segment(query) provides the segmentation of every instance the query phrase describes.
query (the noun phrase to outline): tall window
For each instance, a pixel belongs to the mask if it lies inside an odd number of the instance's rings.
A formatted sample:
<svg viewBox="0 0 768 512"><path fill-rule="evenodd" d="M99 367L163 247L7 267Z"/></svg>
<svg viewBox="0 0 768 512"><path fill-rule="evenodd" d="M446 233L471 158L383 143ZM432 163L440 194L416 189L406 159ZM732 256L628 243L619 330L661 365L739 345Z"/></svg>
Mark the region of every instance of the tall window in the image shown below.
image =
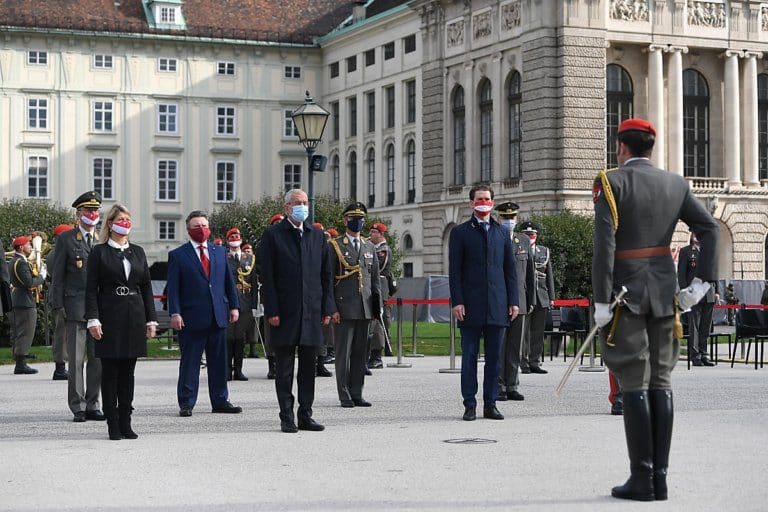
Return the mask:
<svg viewBox="0 0 768 512"><path fill-rule="evenodd" d="M236 170L234 161L220 161L216 163L216 173L215 177L216 187L216 202L230 202L235 200L235 192Z"/></svg>
<svg viewBox="0 0 768 512"><path fill-rule="evenodd" d="M346 61L347 73L350 73L356 71L357 67L357 56L355 55L347 58Z"/></svg>
<svg viewBox="0 0 768 512"><path fill-rule="evenodd" d="M376 186L375 169L375 150L372 148L368 150L366 162L367 168L368 192L368 200L367 205L370 209L375 206L375 190Z"/></svg>
<svg viewBox="0 0 768 512"><path fill-rule="evenodd" d="M332 140L339 140L339 105L338 101L330 103L331 111L331 119L332 136Z"/></svg>
<svg viewBox="0 0 768 512"><path fill-rule="evenodd" d="M298 137L299 133L297 128L295 125L292 117L293 111L289 109L284 109L284 124L283 135L286 137Z"/></svg>
<svg viewBox="0 0 768 512"><path fill-rule="evenodd" d="M385 88L386 106L386 111L385 128L393 128L395 125L395 90L394 86L389 86Z"/></svg>
<svg viewBox="0 0 768 512"><path fill-rule="evenodd" d="M388 60L393 59L395 55L395 51L394 42L390 42L383 45L384 60Z"/></svg>
<svg viewBox="0 0 768 512"><path fill-rule="evenodd" d="M364 56L365 66L370 66L375 64L376 57L375 50L376 49L370 49L364 52Z"/></svg>
<svg viewBox="0 0 768 512"><path fill-rule="evenodd" d="M387 184L387 205L390 206L394 204L395 200L395 153L394 144L390 143L387 148L386 153Z"/></svg>
<svg viewBox="0 0 768 512"><path fill-rule="evenodd" d="M158 220L158 240L176 240L176 221L170 220Z"/></svg>
<svg viewBox="0 0 768 512"><path fill-rule="evenodd" d="M178 162L175 160L159 160L157 167L157 176L158 182L157 195L157 199L163 201L175 201L179 198L177 197L178 181Z"/></svg>
<svg viewBox="0 0 768 512"><path fill-rule="evenodd" d="M114 199L113 188L113 160L110 158L102 158L100 157L93 160L93 189L97 191L102 195L103 199Z"/></svg>
<svg viewBox="0 0 768 512"><path fill-rule="evenodd" d="M608 64L606 68L606 165L608 169L618 167L616 140L620 123L633 116L633 86L630 76L624 68L615 64Z"/></svg>
<svg viewBox="0 0 768 512"><path fill-rule="evenodd" d="M416 38L415 34L404 37L403 40L403 50L405 54L411 53L416 51Z"/></svg>
<svg viewBox="0 0 768 512"><path fill-rule="evenodd" d="M41 98L28 98L27 119L27 127L30 129L39 129L43 130L47 129L48 113L48 106L47 99Z"/></svg>
<svg viewBox="0 0 768 512"><path fill-rule="evenodd" d="M302 169L300 164L285 164L284 167L284 186L283 190L286 192L293 189L297 189L301 188L301 171Z"/></svg>
<svg viewBox="0 0 768 512"><path fill-rule="evenodd" d="M341 199L340 194L340 179L339 156L334 154L332 161L331 169L332 171L332 190L333 198L337 201Z"/></svg>
<svg viewBox="0 0 768 512"><path fill-rule="evenodd" d="M508 102L509 160L508 178L520 178L522 166L522 128L521 105L522 100L521 89L521 78L519 72L513 71L508 84L507 96Z"/></svg>
<svg viewBox="0 0 768 512"><path fill-rule="evenodd" d="M235 135L235 106L217 106L216 129L216 135Z"/></svg>
<svg viewBox="0 0 768 512"><path fill-rule="evenodd" d="M375 121L376 117L375 104L375 91L370 92L366 93L367 111L367 130L369 133L375 131Z"/></svg>
<svg viewBox="0 0 768 512"><path fill-rule="evenodd" d="M493 111L492 89L490 80L485 79L480 86L479 104L480 116L480 182L490 182L492 178L493 154L493 125L492 121Z"/></svg>
<svg viewBox="0 0 768 512"><path fill-rule="evenodd" d="M410 80L405 83L406 95L406 123L414 123L416 120L416 80Z"/></svg>
<svg viewBox="0 0 768 512"><path fill-rule="evenodd" d="M158 104L158 132L172 134L177 133L178 127L177 119L178 113L178 105L174 104Z"/></svg>
<svg viewBox="0 0 768 512"><path fill-rule="evenodd" d="M330 74L330 78L335 78L339 76L339 62L337 61L338 62L334 62L329 65Z"/></svg>
<svg viewBox="0 0 768 512"><path fill-rule="evenodd" d="M758 96L758 134L759 156L759 178L762 180L768 180L768 74L762 73L757 76Z"/></svg>
<svg viewBox="0 0 768 512"><path fill-rule="evenodd" d="M94 131L107 132L111 132L113 129L113 103L110 101L93 101L93 127Z"/></svg>
<svg viewBox="0 0 768 512"><path fill-rule="evenodd" d="M349 161L348 163L350 187L350 199L357 200L357 160L356 153L357 152L353 151L349 153L348 159Z"/></svg>
<svg viewBox="0 0 768 512"><path fill-rule="evenodd" d="M464 91L462 87L457 86L454 91L452 100L453 128L453 182L456 186L465 184L465 112Z"/></svg>
<svg viewBox="0 0 768 512"><path fill-rule="evenodd" d="M709 89L706 81L700 73L692 69L687 69L683 72L684 162L684 176L689 177L709 177L709 166Z"/></svg>
<svg viewBox="0 0 768 512"><path fill-rule="evenodd" d="M355 97L348 98L349 122L349 136L353 137L357 135L357 98Z"/></svg>
<svg viewBox="0 0 768 512"><path fill-rule="evenodd" d="M28 158L27 175L27 195L31 198L48 198L48 157L44 156L31 156Z"/></svg>
<svg viewBox="0 0 768 512"><path fill-rule="evenodd" d="M407 143L406 154L406 165L407 173L406 177L407 187L407 203L414 203L416 195L416 155L415 142L411 140Z"/></svg>

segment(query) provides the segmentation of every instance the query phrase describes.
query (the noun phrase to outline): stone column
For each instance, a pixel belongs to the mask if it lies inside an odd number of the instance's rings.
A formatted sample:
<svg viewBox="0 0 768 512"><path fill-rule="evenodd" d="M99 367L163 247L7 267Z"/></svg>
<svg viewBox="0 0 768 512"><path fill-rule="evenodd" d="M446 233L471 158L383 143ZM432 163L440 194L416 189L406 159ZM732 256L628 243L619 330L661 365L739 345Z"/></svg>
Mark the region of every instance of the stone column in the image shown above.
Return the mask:
<svg viewBox="0 0 768 512"><path fill-rule="evenodd" d="M666 46L654 45L650 45L647 50L648 54L648 117L655 127L657 134L652 159L654 165L661 168L666 168L666 162L664 100L664 86L662 52L666 50Z"/></svg>
<svg viewBox="0 0 768 512"><path fill-rule="evenodd" d="M744 151L743 162L744 166L742 180L747 187L759 187L759 169L758 120L757 114L758 104L756 59L763 56L758 52L745 52L742 71L743 115L741 130L743 139L742 144Z"/></svg>
<svg viewBox="0 0 768 512"><path fill-rule="evenodd" d="M682 176L684 172L683 103L683 85L682 54L689 50L685 47L669 47L670 56L668 66L668 139L669 143L668 154L668 170Z"/></svg>
<svg viewBox="0 0 768 512"><path fill-rule="evenodd" d="M723 53L725 60L724 75L725 79L724 88L724 115L725 119L724 134L724 166L729 188L741 186L741 153L740 149L741 139L740 135L741 125L740 121L739 67L738 59L742 52L728 50Z"/></svg>

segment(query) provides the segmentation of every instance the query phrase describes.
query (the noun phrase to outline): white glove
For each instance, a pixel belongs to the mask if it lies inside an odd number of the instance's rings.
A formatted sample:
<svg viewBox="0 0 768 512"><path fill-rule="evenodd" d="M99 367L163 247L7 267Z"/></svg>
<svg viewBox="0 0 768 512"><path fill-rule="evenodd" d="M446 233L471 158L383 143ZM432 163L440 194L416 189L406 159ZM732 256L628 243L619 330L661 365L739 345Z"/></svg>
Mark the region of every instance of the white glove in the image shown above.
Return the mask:
<svg viewBox="0 0 768 512"><path fill-rule="evenodd" d="M682 312L687 312L703 298L711 287L710 283L701 281L701 278L694 278L689 286L681 290L678 295L678 306Z"/></svg>
<svg viewBox="0 0 768 512"><path fill-rule="evenodd" d="M47 271L47 267L44 265L43 265L40 270L39 275L43 280L45 280L48 274Z"/></svg>
<svg viewBox="0 0 768 512"><path fill-rule="evenodd" d="M601 328L608 324L613 318L613 314L611 310L611 305L607 303L595 303L594 320L597 326Z"/></svg>

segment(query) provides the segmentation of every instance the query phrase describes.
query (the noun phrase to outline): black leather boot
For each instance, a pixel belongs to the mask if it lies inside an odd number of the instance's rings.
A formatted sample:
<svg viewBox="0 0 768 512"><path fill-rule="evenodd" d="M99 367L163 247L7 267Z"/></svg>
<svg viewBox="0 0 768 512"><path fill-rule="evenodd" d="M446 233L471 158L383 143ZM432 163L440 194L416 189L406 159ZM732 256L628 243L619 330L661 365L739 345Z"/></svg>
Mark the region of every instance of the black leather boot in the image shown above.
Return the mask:
<svg viewBox="0 0 768 512"><path fill-rule="evenodd" d="M104 408L104 412L106 417L106 421L108 429L108 435L110 440L121 440L123 437L120 430L118 412L116 408L108 407L105 404Z"/></svg>
<svg viewBox="0 0 768 512"><path fill-rule="evenodd" d="M673 421L673 395L671 390L654 389L649 391L653 436L653 453L654 471L653 476L655 500L667 500L668 495L666 479L669 453L671 444Z"/></svg>
<svg viewBox="0 0 768 512"><path fill-rule="evenodd" d="M241 343L235 342L234 363L234 369L233 376L234 380L239 381L248 381L249 379L242 372L244 356L244 345Z"/></svg>
<svg viewBox="0 0 768 512"><path fill-rule="evenodd" d="M38 370L31 367L26 364L25 360L27 356L15 356L16 365L14 370L14 374L19 375L19 374L24 375L34 374L38 373Z"/></svg>
<svg viewBox="0 0 768 512"><path fill-rule="evenodd" d="M123 438L128 439L137 439L138 435L132 429L131 425L131 421L132 407L126 407L120 406L118 410L119 426L119 430Z"/></svg>
<svg viewBox="0 0 768 512"><path fill-rule="evenodd" d="M55 363L55 370L52 377L52 380L68 380L69 375L65 367L65 363Z"/></svg>
<svg viewBox="0 0 768 512"><path fill-rule="evenodd" d="M612 497L641 501L651 501L655 499L653 483L653 441L651 421L651 416L648 390L624 392L623 401L623 415L630 465L631 475L624 485L612 488Z"/></svg>

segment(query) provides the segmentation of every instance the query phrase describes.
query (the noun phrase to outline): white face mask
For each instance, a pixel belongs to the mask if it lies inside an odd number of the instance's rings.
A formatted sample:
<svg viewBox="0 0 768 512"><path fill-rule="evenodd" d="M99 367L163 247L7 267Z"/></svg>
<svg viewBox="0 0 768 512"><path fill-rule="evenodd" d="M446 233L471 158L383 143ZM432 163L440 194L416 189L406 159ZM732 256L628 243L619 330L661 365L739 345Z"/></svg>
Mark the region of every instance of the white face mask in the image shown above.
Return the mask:
<svg viewBox="0 0 768 512"><path fill-rule="evenodd" d="M516 220L510 219L503 219L501 222L502 226L506 226L510 233L514 232L514 231L516 224Z"/></svg>
<svg viewBox="0 0 768 512"><path fill-rule="evenodd" d="M228 245L232 248L237 248L241 246L242 241L240 240L234 240L236 241L232 241L228 242Z"/></svg>

